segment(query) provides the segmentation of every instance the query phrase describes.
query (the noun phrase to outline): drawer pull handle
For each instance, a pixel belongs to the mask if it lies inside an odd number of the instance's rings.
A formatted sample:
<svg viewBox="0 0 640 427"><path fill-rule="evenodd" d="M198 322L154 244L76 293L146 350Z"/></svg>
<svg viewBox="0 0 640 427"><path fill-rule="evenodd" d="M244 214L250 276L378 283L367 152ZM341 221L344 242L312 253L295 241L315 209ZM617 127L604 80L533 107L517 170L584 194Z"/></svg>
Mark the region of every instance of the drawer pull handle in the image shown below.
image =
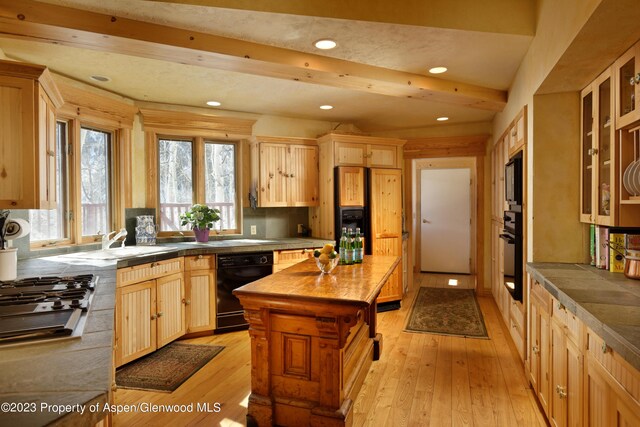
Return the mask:
<svg viewBox="0 0 640 427"><path fill-rule="evenodd" d="M603 354L606 354L609 350L608 346L607 346L606 342L603 342L601 348Z"/></svg>
<svg viewBox="0 0 640 427"><path fill-rule="evenodd" d="M566 307L562 304L559 302L558 301L557 306L558 310L566 310Z"/></svg>
<svg viewBox="0 0 640 427"><path fill-rule="evenodd" d="M152 268L154 268L158 266L160 264L157 262L152 262L150 266Z"/></svg>

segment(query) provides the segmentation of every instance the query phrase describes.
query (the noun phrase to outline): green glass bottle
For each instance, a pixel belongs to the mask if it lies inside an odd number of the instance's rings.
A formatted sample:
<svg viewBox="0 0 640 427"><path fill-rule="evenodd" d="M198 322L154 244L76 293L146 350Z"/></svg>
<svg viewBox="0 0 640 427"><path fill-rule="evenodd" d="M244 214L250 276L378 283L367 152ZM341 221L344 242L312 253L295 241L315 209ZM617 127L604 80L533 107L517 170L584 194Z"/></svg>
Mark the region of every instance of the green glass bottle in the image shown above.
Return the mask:
<svg viewBox="0 0 640 427"><path fill-rule="evenodd" d="M355 236L354 241L354 262L358 264L358 263L362 263L363 259L363 243L360 232L360 228L356 228Z"/></svg>
<svg viewBox="0 0 640 427"><path fill-rule="evenodd" d="M346 260L346 265L350 265L354 264L354 254L355 250L354 247L354 243L353 230L349 229L347 233Z"/></svg>
<svg viewBox="0 0 640 427"><path fill-rule="evenodd" d="M339 265L343 265L347 264L346 259L347 244L348 242L347 235L347 231L346 227L342 227L342 234L340 238L339 245Z"/></svg>

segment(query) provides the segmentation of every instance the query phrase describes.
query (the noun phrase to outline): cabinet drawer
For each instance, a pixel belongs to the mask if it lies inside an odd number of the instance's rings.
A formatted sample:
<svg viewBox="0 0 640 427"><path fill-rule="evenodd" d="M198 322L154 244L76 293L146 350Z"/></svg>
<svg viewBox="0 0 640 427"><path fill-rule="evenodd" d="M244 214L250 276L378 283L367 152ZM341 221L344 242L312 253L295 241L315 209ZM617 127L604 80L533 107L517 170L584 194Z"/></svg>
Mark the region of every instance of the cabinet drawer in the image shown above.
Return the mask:
<svg viewBox="0 0 640 427"><path fill-rule="evenodd" d="M551 296L538 281L532 281L531 292L532 297L536 298L536 300L542 309L544 309L547 313L551 313Z"/></svg>
<svg viewBox="0 0 640 427"><path fill-rule="evenodd" d="M291 265L312 258L313 256L314 249L298 249L296 250L292 250L274 251L274 265L287 264Z"/></svg>
<svg viewBox="0 0 640 427"><path fill-rule="evenodd" d="M215 259L215 255L198 255L196 256L187 256L184 260L185 264L184 265L185 271L204 270L211 270L216 268Z"/></svg>
<svg viewBox="0 0 640 427"><path fill-rule="evenodd" d="M134 283L155 279L159 277L182 272L184 263L183 257L179 257L171 259L148 263L136 266L118 269L117 274L117 287L125 286Z"/></svg>
<svg viewBox="0 0 640 427"><path fill-rule="evenodd" d="M556 321L558 323L563 326L566 326L567 322L567 312L566 307L559 302L559 301L552 297L552 316Z"/></svg>

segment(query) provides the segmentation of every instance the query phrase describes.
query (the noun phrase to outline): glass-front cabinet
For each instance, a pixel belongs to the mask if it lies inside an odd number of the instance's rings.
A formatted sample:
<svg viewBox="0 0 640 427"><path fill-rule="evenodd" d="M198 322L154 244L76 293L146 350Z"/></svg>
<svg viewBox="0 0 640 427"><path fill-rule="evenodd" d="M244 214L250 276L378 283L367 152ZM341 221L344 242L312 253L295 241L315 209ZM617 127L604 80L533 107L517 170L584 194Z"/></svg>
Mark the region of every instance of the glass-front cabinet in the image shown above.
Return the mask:
<svg viewBox="0 0 640 427"><path fill-rule="evenodd" d="M627 126L640 119L640 42L638 42L615 62L613 66L615 79L616 93L615 111L616 117L616 127L619 129Z"/></svg>
<svg viewBox="0 0 640 427"><path fill-rule="evenodd" d="M614 101L611 68L602 74L590 85L582 91L581 122L581 212L580 217L582 222L611 226L615 225L616 190L615 179L615 135L612 116Z"/></svg>

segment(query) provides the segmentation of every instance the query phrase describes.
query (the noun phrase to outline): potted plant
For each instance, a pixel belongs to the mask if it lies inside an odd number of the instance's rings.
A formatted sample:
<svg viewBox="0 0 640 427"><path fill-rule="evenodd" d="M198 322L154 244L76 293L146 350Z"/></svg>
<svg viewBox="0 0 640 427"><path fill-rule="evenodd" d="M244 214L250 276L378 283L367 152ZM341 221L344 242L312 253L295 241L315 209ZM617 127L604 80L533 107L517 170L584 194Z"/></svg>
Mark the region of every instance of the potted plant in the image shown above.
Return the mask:
<svg viewBox="0 0 640 427"><path fill-rule="evenodd" d="M214 223L220 220L220 210L203 204L195 204L188 210L180 215L181 223L182 226L189 224L194 232L196 242L208 242L209 230L214 227Z"/></svg>

